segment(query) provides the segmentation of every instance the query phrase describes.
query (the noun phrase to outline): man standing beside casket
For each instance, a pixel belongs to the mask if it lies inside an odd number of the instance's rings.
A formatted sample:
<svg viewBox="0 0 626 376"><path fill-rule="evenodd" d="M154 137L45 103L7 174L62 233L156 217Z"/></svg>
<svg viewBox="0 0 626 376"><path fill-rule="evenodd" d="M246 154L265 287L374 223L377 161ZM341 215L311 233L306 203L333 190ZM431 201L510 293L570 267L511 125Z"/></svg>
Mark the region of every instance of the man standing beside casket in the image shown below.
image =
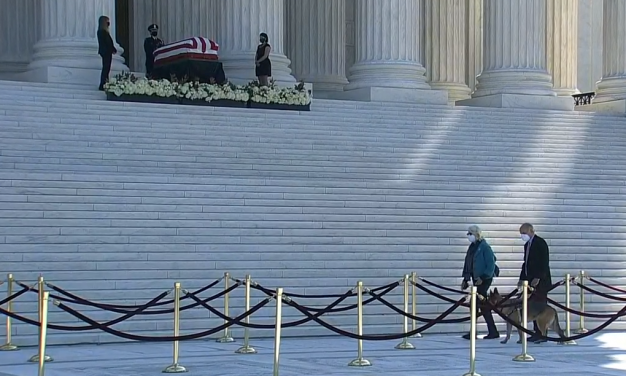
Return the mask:
<svg viewBox="0 0 626 376"><path fill-rule="evenodd" d="M150 77L152 74L154 66L154 54L155 50L163 46L164 42L158 37L158 24L153 24L148 27L148 31L150 32L150 36L144 40L145 62L146 72L146 76Z"/></svg>

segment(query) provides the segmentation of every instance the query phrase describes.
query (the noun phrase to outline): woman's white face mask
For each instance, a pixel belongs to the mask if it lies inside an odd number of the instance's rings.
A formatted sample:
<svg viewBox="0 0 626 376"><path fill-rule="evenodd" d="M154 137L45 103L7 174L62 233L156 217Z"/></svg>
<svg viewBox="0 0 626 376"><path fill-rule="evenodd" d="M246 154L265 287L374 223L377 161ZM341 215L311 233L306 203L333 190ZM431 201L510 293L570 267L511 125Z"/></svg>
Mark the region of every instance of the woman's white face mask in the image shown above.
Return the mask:
<svg viewBox="0 0 626 376"><path fill-rule="evenodd" d="M475 235L469 234L471 235L467 235L467 237L469 242L473 243L477 240L476 239Z"/></svg>

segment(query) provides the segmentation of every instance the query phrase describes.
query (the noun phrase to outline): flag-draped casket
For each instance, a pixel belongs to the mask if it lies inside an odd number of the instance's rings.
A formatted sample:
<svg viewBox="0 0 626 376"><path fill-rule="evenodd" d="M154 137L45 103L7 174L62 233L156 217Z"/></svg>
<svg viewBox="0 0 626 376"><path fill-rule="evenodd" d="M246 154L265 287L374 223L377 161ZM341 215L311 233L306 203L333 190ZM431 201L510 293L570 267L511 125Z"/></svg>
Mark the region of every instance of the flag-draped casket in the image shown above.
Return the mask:
<svg viewBox="0 0 626 376"><path fill-rule="evenodd" d="M210 39L202 37L193 37L162 46L154 52L155 63L153 76L156 78L164 78L169 79L173 74L180 79L186 76L190 79L198 79L202 82L212 82L221 83L225 81L225 77L222 65L218 57L219 45Z"/></svg>

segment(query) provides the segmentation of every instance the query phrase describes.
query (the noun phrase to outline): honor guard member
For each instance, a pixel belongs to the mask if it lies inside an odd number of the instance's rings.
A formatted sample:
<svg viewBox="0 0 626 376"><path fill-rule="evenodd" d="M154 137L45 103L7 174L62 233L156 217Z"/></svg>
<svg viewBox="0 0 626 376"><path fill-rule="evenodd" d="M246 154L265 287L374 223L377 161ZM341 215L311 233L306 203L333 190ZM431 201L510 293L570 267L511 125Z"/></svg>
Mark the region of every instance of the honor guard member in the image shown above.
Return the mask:
<svg viewBox="0 0 626 376"><path fill-rule="evenodd" d="M153 24L148 27L148 31L150 32L150 36L145 39L144 42L145 59L146 73L147 76L151 76L153 71L154 65L154 54L155 50L163 46L164 42L158 37L158 24Z"/></svg>

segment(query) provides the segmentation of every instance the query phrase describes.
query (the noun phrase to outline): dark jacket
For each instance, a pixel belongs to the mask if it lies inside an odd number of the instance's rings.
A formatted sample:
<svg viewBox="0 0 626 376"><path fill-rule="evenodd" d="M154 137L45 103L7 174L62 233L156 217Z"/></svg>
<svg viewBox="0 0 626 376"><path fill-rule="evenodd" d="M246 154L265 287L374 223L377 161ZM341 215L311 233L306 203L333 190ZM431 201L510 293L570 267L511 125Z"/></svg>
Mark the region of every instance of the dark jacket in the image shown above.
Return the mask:
<svg viewBox="0 0 626 376"><path fill-rule="evenodd" d="M110 33L105 30L100 29L97 31L98 47L98 54L101 56L111 56L117 52L115 46Z"/></svg>
<svg viewBox="0 0 626 376"><path fill-rule="evenodd" d="M530 284L534 278L539 278L539 283L536 287L536 291L539 293L547 294L552 285L551 275L549 263L549 249L548 245L544 239L537 235L534 236L529 243L524 244L524 263L520 275L520 281L527 280ZM530 242L530 250L527 248Z"/></svg>
<svg viewBox="0 0 626 376"><path fill-rule="evenodd" d="M154 63L154 54L155 50L163 46L164 46L164 42L159 38L154 38L150 36L150 37L145 38L144 43L144 49L146 60L146 65L152 66Z"/></svg>
<svg viewBox="0 0 626 376"><path fill-rule="evenodd" d="M480 242L470 244L467 251L463 271L463 277L465 281L480 279L485 280L494 278L497 274L496 258L491 247L483 238Z"/></svg>

